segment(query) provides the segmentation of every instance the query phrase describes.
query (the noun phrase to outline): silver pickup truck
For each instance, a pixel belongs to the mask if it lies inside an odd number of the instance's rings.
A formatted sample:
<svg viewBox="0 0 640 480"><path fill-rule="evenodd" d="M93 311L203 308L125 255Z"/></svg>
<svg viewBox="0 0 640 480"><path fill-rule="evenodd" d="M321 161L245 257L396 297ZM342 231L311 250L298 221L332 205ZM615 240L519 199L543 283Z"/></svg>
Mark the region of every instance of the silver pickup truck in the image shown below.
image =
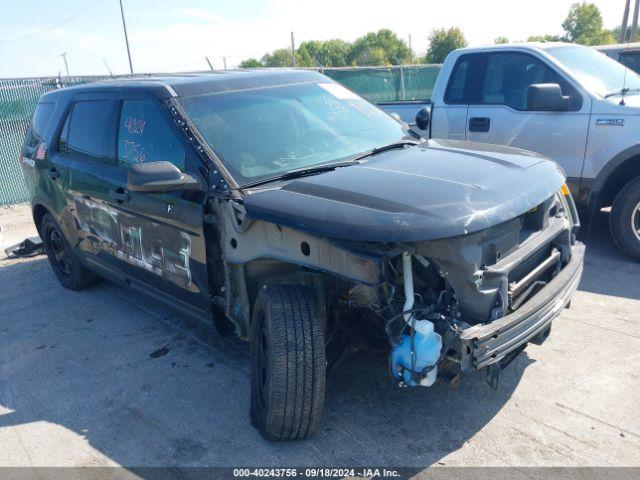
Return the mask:
<svg viewBox="0 0 640 480"><path fill-rule="evenodd" d="M604 207L611 207L610 226L614 240L621 250L635 259L640 259L640 76L599 52L583 46L561 43L523 43L460 49L449 54L436 81L431 100L427 102L403 102L380 104L385 111L398 114L407 123L417 122L424 136L505 145L534 151L555 160L567 173L569 185L586 221Z"/></svg>

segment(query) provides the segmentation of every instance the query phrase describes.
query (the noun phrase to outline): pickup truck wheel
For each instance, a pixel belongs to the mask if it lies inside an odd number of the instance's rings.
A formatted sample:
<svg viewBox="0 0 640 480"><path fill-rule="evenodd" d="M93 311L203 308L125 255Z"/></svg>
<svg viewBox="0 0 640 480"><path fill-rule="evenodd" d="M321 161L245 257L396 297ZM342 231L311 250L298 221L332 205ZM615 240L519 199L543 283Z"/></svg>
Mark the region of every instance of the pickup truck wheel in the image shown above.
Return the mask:
<svg viewBox="0 0 640 480"><path fill-rule="evenodd" d="M270 440L295 440L309 438L319 426L324 406L326 371L324 323L316 303L309 292L301 286L263 286L257 297L252 317L251 338L251 421L264 437Z"/></svg>
<svg viewBox="0 0 640 480"><path fill-rule="evenodd" d="M82 290L96 283L97 279L96 275L81 264L58 225L50 214L45 214L42 219L40 231L43 236L43 242L47 256L54 272L60 283L65 287L72 290Z"/></svg>
<svg viewBox="0 0 640 480"><path fill-rule="evenodd" d="M614 241L622 252L635 259L640 261L640 176L630 182L619 192L614 201L610 217L610 228Z"/></svg>

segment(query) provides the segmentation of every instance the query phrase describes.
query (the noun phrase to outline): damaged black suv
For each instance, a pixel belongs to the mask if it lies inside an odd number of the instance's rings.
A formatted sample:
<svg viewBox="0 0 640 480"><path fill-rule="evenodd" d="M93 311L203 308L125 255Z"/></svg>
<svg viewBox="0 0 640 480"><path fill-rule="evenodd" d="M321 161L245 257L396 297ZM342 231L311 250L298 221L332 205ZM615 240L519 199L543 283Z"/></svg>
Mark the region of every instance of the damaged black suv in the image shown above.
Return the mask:
<svg viewBox="0 0 640 480"><path fill-rule="evenodd" d="M545 341L553 320L570 301L582 274L584 246L575 239L579 221L561 169L551 161L527 151L455 141L420 140L408 127L320 73L306 71L241 71L103 82L51 92L40 98L21 153L21 164L30 189L34 218L55 275L66 288L81 290L102 277L137 290L212 325L223 335L234 334L251 342L251 421L266 438L279 440L307 438L318 428L324 404L326 369L354 342L388 342L390 374L400 386L431 385L436 381L457 382L462 373L482 369L495 387L500 370L529 344Z"/></svg>

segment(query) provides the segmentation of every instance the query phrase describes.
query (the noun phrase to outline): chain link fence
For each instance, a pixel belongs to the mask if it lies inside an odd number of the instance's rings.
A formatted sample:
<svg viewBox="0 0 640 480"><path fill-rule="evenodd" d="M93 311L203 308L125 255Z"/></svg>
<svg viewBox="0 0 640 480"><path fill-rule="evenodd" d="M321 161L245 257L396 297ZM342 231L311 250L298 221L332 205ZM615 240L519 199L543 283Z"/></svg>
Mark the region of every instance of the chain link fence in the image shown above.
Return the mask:
<svg viewBox="0 0 640 480"><path fill-rule="evenodd" d="M86 77L73 77L61 79L57 77L45 78L30 78L0 79L0 205L6 205L18 203L28 200L28 194L20 166L18 162L19 153L27 127L38 100L43 93L66 87L103 79L109 77L100 77L88 76Z"/></svg>
<svg viewBox="0 0 640 480"><path fill-rule="evenodd" d="M42 94L57 89L106 79L110 77L88 76L81 77L64 77L0 79L0 206L20 203L28 200L28 193L24 181L18 159L25 132L38 100ZM441 65L417 65L419 66L363 67L325 69L323 73L373 102L383 102L409 100L425 100L429 98Z"/></svg>

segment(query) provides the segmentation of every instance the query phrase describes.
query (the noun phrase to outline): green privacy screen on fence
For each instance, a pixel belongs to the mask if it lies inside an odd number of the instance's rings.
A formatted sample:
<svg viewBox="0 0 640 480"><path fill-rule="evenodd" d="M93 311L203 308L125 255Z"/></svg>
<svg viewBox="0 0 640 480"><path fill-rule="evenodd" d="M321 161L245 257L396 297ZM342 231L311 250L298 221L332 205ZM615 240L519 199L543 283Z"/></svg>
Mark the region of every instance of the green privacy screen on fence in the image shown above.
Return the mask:
<svg viewBox="0 0 640 480"><path fill-rule="evenodd" d="M387 102L407 100L426 100L430 98L434 83L440 69L440 65L419 65L415 66L373 67L362 67L327 69L323 73L338 82L373 102Z"/></svg>
<svg viewBox="0 0 640 480"><path fill-rule="evenodd" d="M87 76L66 78L34 78L0 79L0 205L8 205L28 201L28 194L18 162L19 153L24 134L39 97L46 92L65 87L107 79L108 77ZM402 100L424 100L429 98L437 75L440 69L440 65L417 65L419 66L363 67L325 69L323 73L373 102L384 102Z"/></svg>

